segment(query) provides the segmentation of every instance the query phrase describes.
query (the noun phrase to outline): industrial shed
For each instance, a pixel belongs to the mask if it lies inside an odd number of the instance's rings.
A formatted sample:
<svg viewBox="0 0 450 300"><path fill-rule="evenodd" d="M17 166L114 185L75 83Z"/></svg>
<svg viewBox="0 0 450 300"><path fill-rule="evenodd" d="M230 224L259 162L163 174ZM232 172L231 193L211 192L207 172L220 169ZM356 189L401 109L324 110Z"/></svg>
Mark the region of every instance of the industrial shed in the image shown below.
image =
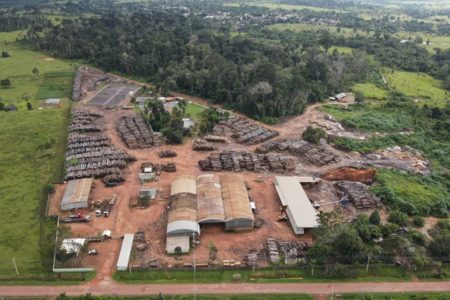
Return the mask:
<svg viewBox="0 0 450 300"><path fill-rule="evenodd" d="M217 175L209 174L197 176L197 219L200 224L205 223L221 223L225 222L225 214L222 196L221 186L219 177Z"/></svg>
<svg viewBox="0 0 450 300"><path fill-rule="evenodd" d="M172 235L183 235L200 234L200 229L197 220L196 178L192 176L183 176L174 180L171 185L171 193L168 218L167 233L168 236Z"/></svg>
<svg viewBox="0 0 450 300"><path fill-rule="evenodd" d="M117 263L117 269L118 271L122 271L127 270L129 263L129 261L133 244L134 236L133 234L125 234L123 240L119 256Z"/></svg>
<svg viewBox="0 0 450 300"><path fill-rule="evenodd" d="M287 215L293 229L296 234L304 234L306 229L318 227L317 213L300 183L300 178L291 176L276 176L275 181L275 187L283 207L285 207Z"/></svg>
<svg viewBox="0 0 450 300"><path fill-rule="evenodd" d="M68 182L63 198L60 205L62 211L66 211L74 209L83 208L88 208L89 196L90 192L93 182L93 178L84 178L82 179L72 180Z"/></svg>
<svg viewBox="0 0 450 300"><path fill-rule="evenodd" d="M222 194L225 217L225 230L250 230L254 228L254 218L249 199L248 194L242 175L236 174L224 174L220 176L220 181L222 189Z"/></svg>
<svg viewBox="0 0 450 300"><path fill-rule="evenodd" d="M168 236L166 240L166 252L169 254L176 254L176 250L174 250L178 247L181 249L181 253L188 253L190 249L190 237L188 236Z"/></svg>

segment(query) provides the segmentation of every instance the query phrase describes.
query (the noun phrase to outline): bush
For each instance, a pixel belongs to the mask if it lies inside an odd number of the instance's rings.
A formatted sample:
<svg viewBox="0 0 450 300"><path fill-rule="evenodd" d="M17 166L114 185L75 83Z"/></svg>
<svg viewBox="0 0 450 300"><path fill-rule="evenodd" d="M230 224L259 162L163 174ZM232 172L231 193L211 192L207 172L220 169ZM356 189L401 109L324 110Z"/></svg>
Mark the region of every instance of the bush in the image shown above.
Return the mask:
<svg viewBox="0 0 450 300"><path fill-rule="evenodd" d="M320 140L322 139L326 139L327 136L325 131L324 130L320 128L316 128L311 126L308 126L302 136L304 140L305 140L311 143L318 144L319 144Z"/></svg>
<svg viewBox="0 0 450 300"><path fill-rule="evenodd" d="M381 228L382 233L384 237L388 237L393 234L396 233L399 227L397 224L391 223L387 223L389 224L382 225Z"/></svg>
<svg viewBox="0 0 450 300"><path fill-rule="evenodd" d="M400 211L392 211L389 216L388 219L388 221L392 223L397 224L400 226L406 226L408 222L408 215Z"/></svg>
<svg viewBox="0 0 450 300"><path fill-rule="evenodd" d="M423 227L425 222L423 218L419 216L415 216L413 219L413 225L418 228L419 228Z"/></svg>
<svg viewBox="0 0 450 300"><path fill-rule="evenodd" d="M379 213L378 210L376 210L372 212L369 218L370 223L372 223L374 225L379 225L381 221L381 218Z"/></svg>
<svg viewBox="0 0 450 300"><path fill-rule="evenodd" d="M421 246L425 246L426 242L426 238L425 235L417 231L411 231L409 235L410 239L415 243Z"/></svg>

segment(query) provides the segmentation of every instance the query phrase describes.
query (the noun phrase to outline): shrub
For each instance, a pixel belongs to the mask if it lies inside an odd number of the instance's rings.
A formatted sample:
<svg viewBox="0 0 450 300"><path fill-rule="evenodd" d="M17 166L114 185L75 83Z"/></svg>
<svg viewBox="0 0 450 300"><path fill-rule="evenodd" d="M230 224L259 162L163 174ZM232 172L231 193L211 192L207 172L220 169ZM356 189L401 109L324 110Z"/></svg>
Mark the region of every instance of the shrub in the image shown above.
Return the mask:
<svg viewBox="0 0 450 300"><path fill-rule="evenodd" d="M404 212L398 211L392 211L389 216L388 219L389 222L400 225L401 226L406 226L408 222L408 216Z"/></svg>
<svg viewBox="0 0 450 300"><path fill-rule="evenodd" d="M372 223L374 225L379 225L381 221L381 218L378 210L376 210L372 212L369 218L370 223Z"/></svg>
<svg viewBox="0 0 450 300"><path fill-rule="evenodd" d="M304 140L305 140L311 143L318 144L319 144L320 140L322 139L326 139L326 133L323 129L319 128L311 127L313 126L308 126L302 136Z"/></svg>
<svg viewBox="0 0 450 300"><path fill-rule="evenodd" d="M419 228L423 227L425 222L423 218L419 216L415 216L413 219L413 224L414 226Z"/></svg>

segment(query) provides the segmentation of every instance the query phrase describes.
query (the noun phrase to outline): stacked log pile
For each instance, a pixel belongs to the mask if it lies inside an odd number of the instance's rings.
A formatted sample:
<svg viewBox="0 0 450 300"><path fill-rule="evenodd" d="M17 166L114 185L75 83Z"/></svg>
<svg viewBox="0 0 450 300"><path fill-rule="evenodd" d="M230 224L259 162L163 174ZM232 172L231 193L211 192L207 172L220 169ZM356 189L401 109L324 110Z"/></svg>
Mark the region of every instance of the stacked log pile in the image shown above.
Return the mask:
<svg viewBox="0 0 450 300"><path fill-rule="evenodd" d="M206 142L217 143L227 143L228 141L226 137L215 135L206 135L205 137L204 135L204 140L208 141Z"/></svg>
<svg viewBox="0 0 450 300"><path fill-rule="evenodd" d="M134 161L136 159L123 151L112 146L108 137L97 132L93 133L82 133L74 131L69 133L68 144L65 159L66 172L65 179L69 180L88 177L103 177L112 174L121 174L120 169L125 168L128 162ZM96 115L88 112L76 111L72 115L72 124L82 124L86 126L92 125L94 121L101 117L101 115Z"/></svg>
<svg viewBox="0 0 450 300"><path fill-rule="evenodd" d="M277 244L274 238L267 238L266 241L268 253L269 254L268 256L270 260L271 263L275 263L275 264L280 262L280 255Z"/></svg>
<svg viewBox="0 0 450 300"><path fill-rule="evenodd" d="M72 114L72 118L71 123L69 127L69 132L98 132L102 130L99 126L94 123L97 120L103 117L103 115L99 113L84 111L74 111Z"/></svg>
<svg viewBox="0 0 450 300"><path fill-rule="evenodd" d="M198 163L202 171L233 171L238 172L244 170L259 172L258 171L270 170L274 172L286 172L294 171L296 163L295 159L277 154L266 155L262 154L257 154L249 152L226 151L218 153L213 153L205 160L200 160Z"/></svg>
<svg viewBox="0 0 450 300"><path fill-rule="evenodd" d="M169 158L176 157L177 155L177 153L175 151L171 150L163 150L158 152L158 156L161 158Z"/></svg>
<svg viewBox="0 0 450 300"><path fill-rule="evenodd" d="M278 244L280 251L283 255L285 261L283 262L287 265L291 265L296 264L303 260L305 255L305 249L306 245L302 242L282 241L278 241Z"/></svg>
<svg viewBox="0 0 450 300"><path fill-rule="evenodd" d="M193 145L193 150L198 151L213 151L216 149L215 145L203 139L195 139Z"/></svg>
<svg viewBox="0 0 450 300"><path fill-rule="evenodd" d="M111 79L109 76L102 72L84 67L80 67L76 72L73 85L73 89L72 100L77 101L83 99L88 91L94 91L98 83L102 81L107 81Z"/></svg>
<svg viewBox="0 0 450 300"><path fill-rule="evenodd" d="M304 140L299 137L294 137L292 138L277 140L268 141L260 145L256 149L256 153L267 153L271 151L278 151L282 152L286 151L295 156L302 157L306 159L309 162L316 165L321 166L328 164L332 162L337 162L340 160L338 156L330 150L323 146L316 145L308 142Z"/></svg>
<svg viewBox="0 0 450 300"><path fill-rule="evenodd" d="M380 207L381 200L375 195L370 192L368 186L359 182L347 181L340 181L335 183L335 185L340 192L353 203L356 208L361 209L367 209L376 207Z"/></svg>
<svg viewBox="0 0 450 300"><path fill-rule="evenodd" d="M122 117L119 121L116 128L119 134L126 145L131 149L152 147L153 146L161 146L161 135L152 131L151 127L147 124L141 116L128 116L126 117Z"/></svg>
<svg viewBox="0 0 450 300"><path fill-rule="evenodd" d="M278 132L261 126L255 122L249 119L241 117L235 116L231 116L227 121L223 121L218 124L218 129L214 128L214 135L221 135L224 131L219 129L222 126L227 126L231 128L232 132L232 136L236 141L238 143L249 145L259 144L272 138L278 136ZM222 131L222 133L219 132Z"/></svg>
<svg viewBox="0 0 450 300"><path fill-rule="evenodd" d="M120 184L125 181L125 179L122 174L121 172L117 173L113 173L105 176L102 180L107 187L112 187Z"/></svg>

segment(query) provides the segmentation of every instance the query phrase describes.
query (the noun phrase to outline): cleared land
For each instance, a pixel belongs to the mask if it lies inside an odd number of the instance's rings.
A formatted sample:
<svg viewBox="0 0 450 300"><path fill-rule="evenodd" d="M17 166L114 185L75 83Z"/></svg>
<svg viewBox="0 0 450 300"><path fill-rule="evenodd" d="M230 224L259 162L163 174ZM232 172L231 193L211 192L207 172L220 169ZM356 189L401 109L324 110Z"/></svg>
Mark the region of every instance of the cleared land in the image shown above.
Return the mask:
<svg viewBox="0 0 450 300"><path fill-rule="evenodd" d="M409 96L417 98L422 104L426 104L430 106L436 106L443 107L448 99L448 96L445 90L441 88L441 81L434 78L426 74L401 71L386 71L384 74L388 82L389 86Z"/></svg>
<svg viewBox="0 0 450 300"><path fill-rule="evenodd" d="M43 77L37 78L31 72L33 67L37 67L41 74L52 72L69 72L73 69L69 63L59 60L50 59L43 54L22 49L17 44L12 43L19 32L14 33L0 33L0 41L10 41L5 48L12 57L0 59L0 78L10 78L13 84L13 88L0 90L0 94L5 104L12 103L19 104L19 111L10 113L0 112L0 181L0 262L0 277L16 274L11 260L15 256L20 274L43 273L51 264L50 253L54 236L54 222L42 220L42 213L45 208L46 197L45 192L48 181L60 178L62 169L69 104L67 100L63 100L61 108L28 111L24 108L25 102L21 100L23 94L28 95L36 108L37 101L33 100L42 83Z"/></svg>
<svg viewBox="0 0 450 300"><path fill-rule="evenodd" d="M430 35L425 33L400 31L394 35L402 39L410 39L412 43L416 39L414 38L419 37L425 42L429 39L430 39L430 44L421 44L422 48L423 47L432 53L436 52L435 51L434 48L437 48L446 49L450 48L450 36Z"/></svg>
<svg viewBox="0 0 450 300"><path fill-rule="evenodd" d="M90 105L107 106L119 106L123 104L132 95L140 88L136 86L128 84L114 84L116 83L108 85L91 98L88 104Z"/></svg>
<svg viewBox="0 0 450 300"><path fill-rule="evenodd" d="M266 27L271 30L276 30L280 31L289 30L296 32L298 32L310 30L314 31L321 30L327 30L333 34L340 34L346 37L350 37L357 34L366 35L366 33L362 31L353 32L353 29L347 28L342 28L338 29L338 27L325 25L316 24L298 23L289 23L291 24L283 23L279 23L277 24L270 25Z"/></svg>
<svg viewBox="0 0 450 300"><path fill-rule="evenodd" d="M388 95L388 94L387 90L381 88L372 83L358 83L353 85L352 90L352 91L357 92L362 92L366 98L370 99L374 99L381 100L387 99Z"/></svg>
<svg viewBox="0 0 450 300"><path fill-rule="evenodd" d="M73 71L61 71L59 72L50 72L44 75L43 81L40 86L36 96L37 99L58 98L68 98L71 96L73 80Z"/></svg>

